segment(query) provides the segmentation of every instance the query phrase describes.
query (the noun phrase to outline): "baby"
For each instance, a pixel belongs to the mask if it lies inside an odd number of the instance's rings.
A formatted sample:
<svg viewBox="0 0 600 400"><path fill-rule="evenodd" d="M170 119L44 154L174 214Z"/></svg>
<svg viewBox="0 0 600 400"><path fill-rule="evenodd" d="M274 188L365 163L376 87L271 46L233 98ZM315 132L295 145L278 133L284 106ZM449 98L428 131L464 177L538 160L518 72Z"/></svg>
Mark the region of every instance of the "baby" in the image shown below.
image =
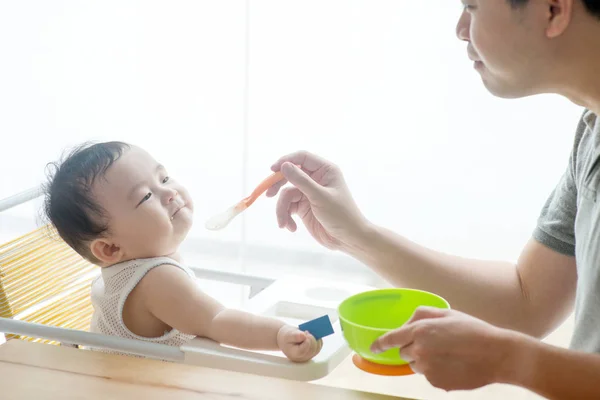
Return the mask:
<svg viewBox="0 0 600 400"><path fill-rule="evenodd" d="M179 346L197 336L208 338L220 343L246 349L265 350L281 350L291 361L306 362L319 353L322 343L311 335L277 320L226 308L217 301L201 291L195 281L193 272L183 264L178 249L192 227L194 204L189 194L181 184L168 175L167 170L141 148L120 142L109 142L80 147L71 153L62 164L57 165L48 185L45 206L46 214L64 241L86 259L101 267L101 276L93 282L91 295L94 309L91 325L92 332L170 345Z"/></svg>

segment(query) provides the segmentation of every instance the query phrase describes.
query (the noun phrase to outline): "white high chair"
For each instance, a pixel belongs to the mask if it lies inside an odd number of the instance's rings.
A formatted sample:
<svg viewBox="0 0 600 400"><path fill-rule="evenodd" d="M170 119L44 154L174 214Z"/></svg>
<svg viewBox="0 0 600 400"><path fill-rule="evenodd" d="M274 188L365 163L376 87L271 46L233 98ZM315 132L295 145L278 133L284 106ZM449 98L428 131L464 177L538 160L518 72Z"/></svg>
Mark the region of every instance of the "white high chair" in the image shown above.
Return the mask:
<svg viewBox="0 0 600 400"><path fill-rule="evenodd" d="M224 346L205 338L197 338L179 348L165 345L86 332L92 313L90 298L90 283L100 273L99 269L80 257L48 227L43 227L0 246L0 334L5 332L7 340L19 339L77 347L84 346L108 349L142 356L207 367L303 381L315 380L326 376L351 353L342 336L336 310L339 303L347 297L373 288L354 284L296 277L289 277L276 281L260 277L191 267L198 279L218 281L250 287L250 298L244 309L254 313L279 318L296 326L301 323L328 314L336 333L325 338L322 352L308 363L291 363L281 352L262 352L245 350ZM0 212L40 197L41 189L35 188L0 201Z"/></svg>

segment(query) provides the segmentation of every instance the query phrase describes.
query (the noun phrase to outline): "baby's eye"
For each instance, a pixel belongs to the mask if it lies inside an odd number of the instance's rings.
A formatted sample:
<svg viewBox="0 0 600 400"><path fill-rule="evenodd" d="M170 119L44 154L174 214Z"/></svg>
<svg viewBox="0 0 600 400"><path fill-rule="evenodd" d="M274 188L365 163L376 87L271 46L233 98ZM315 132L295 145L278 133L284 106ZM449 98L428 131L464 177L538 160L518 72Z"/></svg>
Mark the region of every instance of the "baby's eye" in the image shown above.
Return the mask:
<svg viewBox="0 0 600 400"><path fill-rule="evenodd" d="M169 180L170 179L168 176L164 178L162 182L164 184L166 184Z"/></svg>
<svg viewBox="0 0 600 400"><path fill-rule="evenodd" d="M150 199L152 195L152 193L148 192L150 193L147 193L144 197L140 202L139 204L138 202L138 206L139 206L145 202L146 201Z"/></svg>

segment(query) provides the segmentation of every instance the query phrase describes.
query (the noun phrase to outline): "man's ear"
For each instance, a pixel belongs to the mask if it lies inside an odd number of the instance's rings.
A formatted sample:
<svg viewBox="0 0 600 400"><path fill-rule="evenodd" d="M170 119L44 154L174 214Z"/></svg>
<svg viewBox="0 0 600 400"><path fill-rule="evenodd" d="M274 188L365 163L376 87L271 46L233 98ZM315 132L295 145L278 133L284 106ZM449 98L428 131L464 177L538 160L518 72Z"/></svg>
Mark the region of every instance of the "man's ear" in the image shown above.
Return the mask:
<svg viewBox="0 0 600 400"><path fill-rule="evenodd" d="M547 18L548 24L546 30L546 36L549 38L555 38L563 34L568 27L572 20L574 4L574 0L547 0L547 8L548 6Z"/></svg>
<svg viewBox="0 0 600 400"><path fill-rule="evenodd" d="M91 252L95 258L99 260L103 265L109 266L117 263L121 261L124 255L122 249L117 245L113 243L109 240L105 238L95 239L91 244L90 247Z"/></svg>

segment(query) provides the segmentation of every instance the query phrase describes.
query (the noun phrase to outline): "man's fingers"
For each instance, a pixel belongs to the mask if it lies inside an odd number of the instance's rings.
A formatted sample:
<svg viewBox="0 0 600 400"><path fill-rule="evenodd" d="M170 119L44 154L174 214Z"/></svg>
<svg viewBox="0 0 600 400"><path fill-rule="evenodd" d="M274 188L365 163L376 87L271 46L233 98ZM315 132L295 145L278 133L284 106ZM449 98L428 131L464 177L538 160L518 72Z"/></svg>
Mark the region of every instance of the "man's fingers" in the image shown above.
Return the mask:
<svg viewBox="0 0 600 400"><path fill-rule="evenodd" d="M448 315L449 310L432 307L424 306L419 306L415 311L411 317L406 323L405 326L412 323L425 319L440 318Z"/></svg>
<svg viewBox="0 0 600 400"><path fill-rule="evenodd" d="M414 373L417 374L423 374L423 371L419 368L419 364L415 362L411 362L410 361L409 366Z"/></svg>
<svg viewBox="0 0 600 400"><path fill-rule="evenodd" d="M441 318L447 316L450 312L450 310L431 307L423 307L417 308L409 320L401 328L387 333L375 341L372 346L371 351L375 353L380 353L395 347L403 348L412 343L414 339L414 330L417 322L428 319Z"/></svg>
<svg viewBox="0 0 600 400"><path fill-rule="evenodd" d="M287 228L291 233L292 233L296 232L297 228L297 225L293 217L290 217L288 221Z"/></svg>
<svg viewBox="0 0 600 400"><path fill-rule="evenodd" d="M310 198L314 200L322 193L323 187L307 174L307 172L293 163L284 163L281 168L281 171L288 182L299 189Z"/></svg>
<svg viewBox="0 0 600 400"><path fill-rule="evenodd" d="M305 151L298 151L281 157L278 161L271 166L272 171L276 172L280 170L282 165L287 162L300 166L305 172L310 173L316 171L325 165L330 164L328 161L312 153Z"/></svg>
<svg viewBox="0 0 600 400"><path fill-rule="evenodd" d="M413 343L405 346L400 349L400 357L405 361L410 363L415 361L415 357L412 354L412 350L414 347Z"/></svg>
<svg viewBox="0 0 600 400"><path fill-rule="evenodd" d="M277 221L280 228L284 228L290 225L292 209L292 205L298 202L302 199L303 195L299 189L295 188L285 188L279 197L276 207L276 211Z"/></svg>
<svg viewBox="0 0 600 400"><path fill-rule="evenodd" d="M268 189L267 188L266 195L268 197L274 197L279 191L287 182L288 181L284 179L282 180L277 182Z"/></svg>
<svg viewBox="0 0 600 400"><path fill-rule="evenodd" d="M376 354L381 353L388 350L392 348L400 347L404 347L412 343L413 339L413 330L411 326L406 326L401 328L387 333L380 337L373 343L371 347L371 351Z"/></svg>
<svg viewBox="0 0 600 400"><path fill-rule="evenodd" d="M431 307L418 307L411 318L400 328L394 331L392 331L382 336L372 344L372 351L375 353L380 353L388 350L392 348L404 348L413 342L414 338L414 333L415 323L422 320L434 318L440 318L446 316L449 310L445 310Z"/></svg>

